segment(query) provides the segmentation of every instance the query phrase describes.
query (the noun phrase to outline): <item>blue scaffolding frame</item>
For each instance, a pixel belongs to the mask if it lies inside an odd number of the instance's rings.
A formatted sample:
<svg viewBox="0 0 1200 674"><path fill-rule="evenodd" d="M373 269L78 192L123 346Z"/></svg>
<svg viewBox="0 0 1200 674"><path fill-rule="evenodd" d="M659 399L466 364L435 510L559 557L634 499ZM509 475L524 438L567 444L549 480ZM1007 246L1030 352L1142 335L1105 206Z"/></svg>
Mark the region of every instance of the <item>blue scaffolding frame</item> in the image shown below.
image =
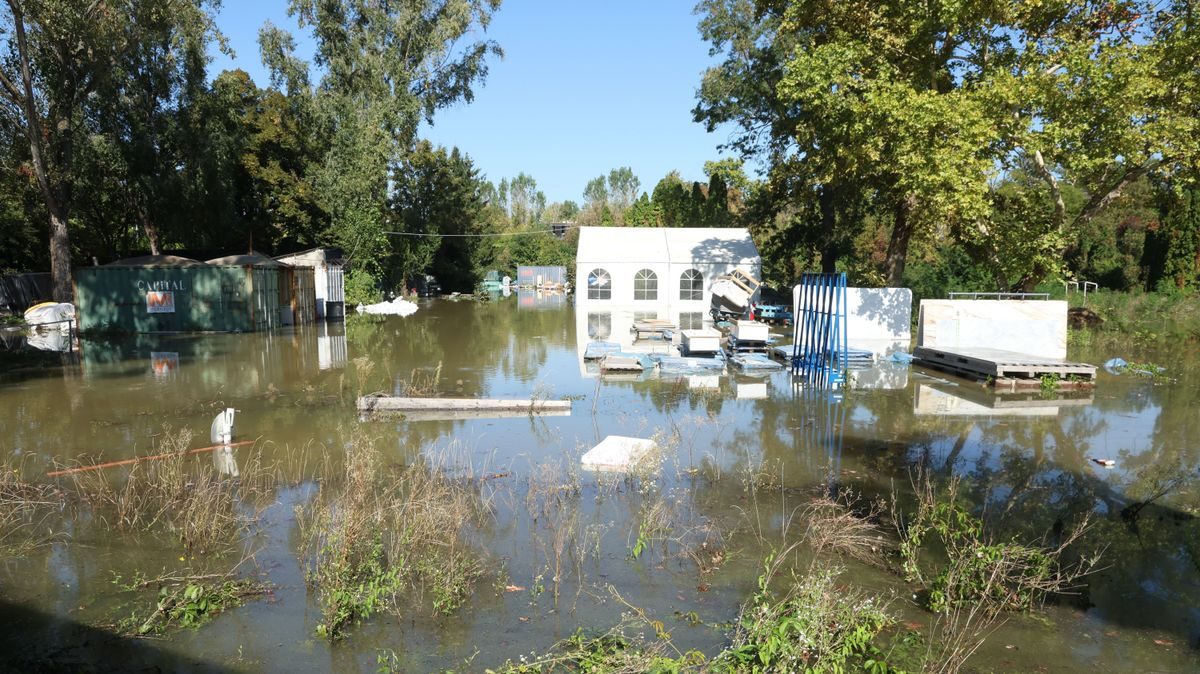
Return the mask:
<svg viewBox="0 0 1200 674"><path fill-rule="evenodd" d="M802 377L810 385L822 388L836 387L844 383L848 362L847 305L847 286L845 273L804 273L797 288L794 303L794 334L792 364L793 373Z"/></svg>

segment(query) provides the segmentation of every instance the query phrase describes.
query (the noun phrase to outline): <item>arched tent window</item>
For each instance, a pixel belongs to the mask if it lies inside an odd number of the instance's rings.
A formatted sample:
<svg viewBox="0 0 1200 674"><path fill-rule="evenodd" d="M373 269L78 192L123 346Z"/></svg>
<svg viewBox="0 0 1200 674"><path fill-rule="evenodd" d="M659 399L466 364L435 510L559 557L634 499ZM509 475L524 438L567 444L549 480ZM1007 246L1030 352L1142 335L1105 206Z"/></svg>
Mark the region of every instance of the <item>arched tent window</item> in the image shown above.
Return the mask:
<svg viewBox="0 0 1200 674"><path fill-rule="evenodd" d="M652 270L646 269L642 269L635 274L634 283L634 300L657 300L657 293L658 289L657 276Z"/></svg>
<svg viewBox="0 0 1200 674"><path fill-rule="evenodd" d="M603 269L598 268L591 271L587 278L587 295L588 299L593 299L606 300L611 299L612 288L611 277L609 273Z"/></svg>
<svg viewBox="0 0 1200 674"><path fill-rule="evenodd" d="M702 273L695 269L688 269L683 272L680 278L680 300L703 300L703 285L704 281Z"/></svg>

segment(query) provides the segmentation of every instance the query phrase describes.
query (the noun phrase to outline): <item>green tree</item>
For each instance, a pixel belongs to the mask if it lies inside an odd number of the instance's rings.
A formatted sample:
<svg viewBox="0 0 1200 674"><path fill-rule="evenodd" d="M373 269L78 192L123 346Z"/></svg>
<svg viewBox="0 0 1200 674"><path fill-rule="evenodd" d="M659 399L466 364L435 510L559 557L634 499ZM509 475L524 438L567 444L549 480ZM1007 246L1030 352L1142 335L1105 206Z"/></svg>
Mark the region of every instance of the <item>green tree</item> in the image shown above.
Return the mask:
<svg viewBox="0 0 1200 674"><path fill-rule="evenodd" d="M398 230L420 236L399 236L388 264L401 281L419 273L432 272L446 289L468 292L473 290L477 282L476 255L479 239L473 236L482 232L485 227L481 217L484 207L480 177L471 160L456 149L435 148L427 141L421 141L393 171L392 221Z"/></svg>
<svg viewBox="0 0 1200 674"><path fill-rule="evenodd" d="M202 76L204 46L212 33L211 5L203 0L178 1L158 0L127 4L83 3L60 0L6 0L2 31L7 59L0 69L0 92L6 102L2 114L21 132L29 146L29 170L37 186L48 218L50 263L55 299L66 301L71 298L71 252L70 230L82 169L80 153L102 122L110 96L117 91L136 93L129 98L130 105L141 110L126 110L125 121L146 120L137 131L158 133L167 118L164 109L177 102L182 81L178 79L181 72ZM146 184L129 189L132 197L146 200ZM110 152L107 160L126 163L130 157Z"/></svg>
<svg viewBox="0 0 1200 674"><path fill-rule="evenodd" d="M486 77L488 56L501 56L501 49L491 40L460 43L464 38L486 30L500 0L406 0L384 3L355 0L291 0L288 13L297 17L302 27L311 28L315 43L314 62L322 77L311 93L314 113L329 135L329 147L313 175L321 208L330 214L329 238L343 247L348 257L368 267L378 267L391 248L385 229L388 169L412 147L420 119L430 120L437 110L461 100L471 101L475 85ZM288 82L289 96L304 94L292 88L305 86L307 66L294 56L294 39L270 24L260 32L260 46L277 82Z"/></svg>
<svg viewBox="0 0 1200 674"><path fill-rule="evenodd" d="M660 209L650 199L648 194L643 193L641 197L634 202L626 212L625 217L625 221L628 226L641 227L647 227L660 226L661 214Z"/></svg>
<svg viewBox="0 0 1200 674"><path fill-rule="evenodd" d="M608 190L609 204L613 211L618 224L625 224L624 213L638 197L640 182L630 167L620 167L610 171L608 177Z"/></svg>
<svg viewBox="0 0 1200 674"><path fill-rule="evenodd" d="M655 185L652 195L652 202L659 212L661 225L668 227L677 227L694 226L695 223L689 222L690 212L690 192L677 171L672 171Z"/></svg>
<svg viewBox="0 0 1200 674"><path fill-rule="evenodd" d="M989 252L985 260L1021 253L997 248L1019 237L998 230L1006 224L992 219L992 179L1027 165L1034 168L1054 207L1026 236L1038 250L1051 251L1012 284L1026 288L1057 269L1071 233L1109 206L1130 184L1151 172L1193 171L1197 162L1194 123L1196 70L1188 59L1197 43L1187 2L1029 3L1012 0L930 4L905 0L867 2L709 0L700 5L702 34L725 60L705 74L694 116L711 130L730 121L738 126L730 145L744 155L766 158L772 181L791 185L774 192L817 203L797 225L826 231L825 241L834 247L856 235L831 233L861 223L846 215L865 200L891 222L883 270L890 283L899 283L913 236L943 238L955 233ZM1087 195L1078 212L1070 212L1061 188L1069 182Z"/></svg>

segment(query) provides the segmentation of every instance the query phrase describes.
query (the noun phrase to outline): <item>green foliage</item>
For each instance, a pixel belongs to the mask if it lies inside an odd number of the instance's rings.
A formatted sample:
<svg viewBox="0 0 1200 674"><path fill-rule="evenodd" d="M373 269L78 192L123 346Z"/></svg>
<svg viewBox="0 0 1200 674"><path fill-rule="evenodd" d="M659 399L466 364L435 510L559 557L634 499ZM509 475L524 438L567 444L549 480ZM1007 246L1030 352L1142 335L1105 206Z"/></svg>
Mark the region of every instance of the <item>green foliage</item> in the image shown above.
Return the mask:
<svg viewBox="0 0 1200 674"><path fill-rule="evenodd" d="M987 531L983 521L970 512L959 498L956 485L952 484L942 495L935 494L931 485L924 485L917 511L903 523L899 548L904 575L909 581L925 584L928 590L926 607L936 613L946 613L971 603L983 605L985 611L1030 610L1038 606L1048 593L1063 590L1076 575L1065 571L1058 562L1064 547L1049 550L1012 540L994 540Z"/></svg>
<svg viewBox="0 0 1200 674"><path fill-rule="evenodd" d="M289 10L304 28L312 28L315 44L315 60L321 67L321 82L316 88L307 89L307 65L294 56L294 39L276 27L265 28L259 39L274 82L289 82L289 96L308 96L318 125L328 134L329 146L312 173L318 201L331 217L329 237L341 246L352 261L370 270L379 266L392 248L385 232L389 167L412 147L419 121L431 118L436 110L473 96L473 85L487 75L487 57L501 55L498 45L488 40L462 44L457 41L488 25L498 2L469 0L429 0L407 3L320 2L316 0L292 0ZM419 259L400 253L411 263Z"/></svg>
<svg viewBox="0 0 1200 674"><path fill-rule="evenodd" d="M382 299L382 294L378 286L378 281L372 273L365 269L357 268L352 268L345 278L344 293L347 306L354 306L360 304L370 304L378 302Z"/></svg>
<svg viewBox="0 0 1200 674"><path fill-rule="evenodd" d="M1040 389L1043 394L1051 394L1057 392L1060 387L1061 379L1057 373L1045 373L1040 378Z"/></svg>
<svg viewBox="0 0 1200 674"><path fill-rule="evenodd" d="M729 145L743 156L764 159L776 199L786 200L772 212L794 210L821 215L790 220L789 227L821 233L789 235L795 241L813 241L828 271L831 257L845 252L833 243L853 239L861 219L838 217L844 206L866 202L891 225L885 255L877 263L890 283L900 282L910 242L928 238L940 244L950 235L980 251L977 259L992 269L1002 286L1028 289L1058 270L1076 236L1146 176L1157 175L1180 187L1194 179L1198 157L1195 70L1185 53L1196 53L1196 34L1181 17L1187 3L1128 2L1120 5L1064 3L948 3L919 9L906 2L808 2L707 0L699 5L701 34L723 60L704 74L693 116L712 130L727 124L736 127ZM1024 182L1020 191L1006 194L996 188L1013 179ZM1083 197L1071 205L1071 189Z"/></svg>
<svg viewBox="0 0 1200 674"><path fill-rule="evenodd" d="M260 582L250 579L224 580L197 579L164 579L152 607L148 609L137 609L119 622L118 628L121 632L138 636L162 634L173 629L184 628L197 628L209 622L222 612L241 606L251 597L265 594L269 588ZM139 589L153 581L144 581L129 589Z"/></svg>
<svg viewBox="0 0 1200 674"><path fill-rule="evenodd" d="M315 594L323 616L316 633L330 639L342 638L351 625L378 612L397 609L397 596L410 589L423 589L435 614L448 614L460 607L469 595L476 579L483 574L481 563L465 541L466 528L477 522L482 511L475 493L462 484L447 479L428 466L417 464L398 469L387 467L371 441L357 436L346 455L343 475L322 484L321 492L311 503L296 508L302 541L300 553L308 584Z"/></svg>
<svg viewBox="0 0 1200 674"><path fill-rule="evenodd" d="M876 600L837 587L835 570L819 570L800 577L793 577L785 596L779 597L768 587L772 576L772 559L767 559L767 570L759 579L758 592L743 610L732 645L713 660L733 671L748 672L791 671L820 672L840 672L858 669L869 671L890 671L874 643L880 633L895 621Z"/></svg>

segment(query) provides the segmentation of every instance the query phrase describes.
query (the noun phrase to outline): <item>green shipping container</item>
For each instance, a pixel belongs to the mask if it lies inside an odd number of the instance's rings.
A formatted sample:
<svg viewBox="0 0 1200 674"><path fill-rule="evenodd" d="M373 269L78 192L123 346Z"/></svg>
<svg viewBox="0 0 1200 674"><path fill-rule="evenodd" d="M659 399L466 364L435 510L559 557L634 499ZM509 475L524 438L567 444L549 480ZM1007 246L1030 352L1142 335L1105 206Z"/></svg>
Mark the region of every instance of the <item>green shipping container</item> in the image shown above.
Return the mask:
<svg viewBox="0 0 1200 674"><path fill-rule="evenodd" d="M274 329L280 326L280 272L278 268L226 265L210 265L191 260L156 255L144 262L126 261L104 266L78 268L75 273L75 294L78 325L81 332L147 333L152 332L244 332Z"/></svg>

